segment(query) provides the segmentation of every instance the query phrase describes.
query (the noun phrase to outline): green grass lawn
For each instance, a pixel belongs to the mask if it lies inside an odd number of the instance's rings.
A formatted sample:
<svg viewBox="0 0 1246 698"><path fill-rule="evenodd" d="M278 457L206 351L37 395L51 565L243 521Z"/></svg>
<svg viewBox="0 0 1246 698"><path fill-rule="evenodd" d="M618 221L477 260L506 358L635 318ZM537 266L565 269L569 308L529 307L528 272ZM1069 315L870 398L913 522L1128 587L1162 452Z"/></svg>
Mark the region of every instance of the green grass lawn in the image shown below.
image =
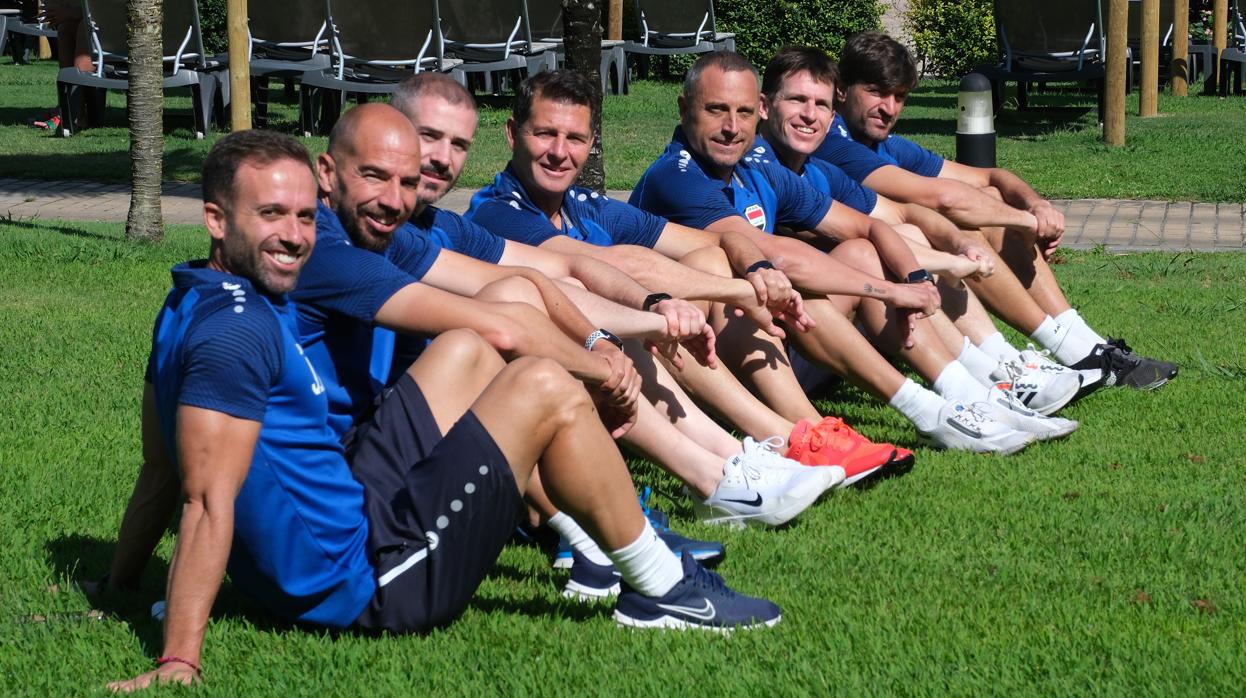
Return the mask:
<svg viewBox="0 0 1246 698"><path fill-rule="evenodd" d="M999 163L1022 175L1049 198L1139 198L1168 200L1235 201L1246 199L1246 135L1246 97L1193 97L1179 99L1160 94L1160 118L1137 119L1137 92L1128 97L1127 146L1115 149L1101 144L1092 95L1036 95L1031 103L1054 108L1018 112L1011 101L997 118ZM55 103L55 66L49 61L19 67L0 57L0 143L0 177L81 178L123 182L129 180L128 147L123 94L110 93L106 127L82 132L67 142L25 126L26 117L38 115ZM669 140L676 118L676 84L638 81L628 96L608 97L604 105L607 187L629 190ZM926 81L911 98L899 131L948 157L954 157L956 87L947 81ZM217 134L199 142L193 139L188 97L168 98L165 179L198 180L201 161ZM484 108L477 140L461 184L475 188L489 183L509 157L501 127L508 113L504 99ZM297 130L297 106L274 90L271 127L289 132ZM324 150L325 138L304 139L312 152Z"/></svg>
<svg viewBox="0 0 1246 698"><path fill-rule="evenodd" d="M1067 253L1055 270L1090 323L1128 338L1141 351L1181 363L1181 377L1156 393L1107 390L1064 411L1084 426L1064 442L1040 445L1007 459L919 450L914 471L869 489L834 493L786 530L729 531L695 526L673 480L637 461L636 474L684 532L725 540L729 550L721 571L739 589L772 596L786 611L779 627L725 638L694 634L626 632L615 627L605 607L580 607L557 596L562 579L533 548L509 547L461 621L429 636L394 638L337 636L282 626L226 585L208 629L204 658L209 694L597 695L1042 694L1239 694L1246 679L1246 511L1241 398L1246 361L1239 335L1246 320L1246 254L1118 255ZM161 591L172 539L165 540L139 594L87 599L73 581L102 575L112 554L117 526L139 464L138 398L153 317L167 289L169 265L206 251L206 237L194 228L173 228L164 245L126 244L119 224L0 223L0 385L4 386L0 447L0 695L100 693L105 682L142 672L161 649L160 628L146 613ZM897 416L851 391L829 394L821 407L846 416L871 436L911 445L912 432Z"/></svg>

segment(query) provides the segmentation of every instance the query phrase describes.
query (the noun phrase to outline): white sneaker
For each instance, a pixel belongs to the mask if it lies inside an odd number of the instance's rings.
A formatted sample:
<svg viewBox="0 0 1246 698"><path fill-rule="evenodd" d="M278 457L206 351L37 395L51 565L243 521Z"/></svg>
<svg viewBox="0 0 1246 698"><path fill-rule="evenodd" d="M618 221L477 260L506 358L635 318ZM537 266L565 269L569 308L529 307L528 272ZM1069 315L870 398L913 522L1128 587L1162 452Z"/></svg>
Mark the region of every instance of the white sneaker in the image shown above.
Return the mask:
<svg viewBox="0 0 1246 698"><path fill-rule="evenodd" d="M991 379L997 381L996 386L1010 394L1028 408L1045 416L1056 412L1074 399L1082 385L1082 374L1048 359L1050 352L1036 350L1032 344L1020 353L1020 358L1000 363L990 374Z"/></svg>
<svg viewBox="0 0 1246 698"><path fill-rule="evenodd" d="M784 458L775 450L783 445L782 437L773 437L760 443L745 436L742 452L729 458L724 464L724 474L717 489L708 499L693 502L694 513L702 522L713 524L726 524L741 527L750 522L776 526L786 523L810 506L824 492L844 479L846 473L839 467L806 467L798 462Z"/></svg>
<svg viewBox="0 0 1246 698"><path fill-rule="evenodd" d="M1013 395L997 386L988 389L986 399L978 404L983 405L983 409L997 421L1023 432L1034 434L1037 440L1045 441L1064 437L1076 430L1080 424L1076 421L1057 417L1045 417L1021 404Z"/></svg>
<svg viewBox="0 0 1246 698"><path fill-rule="evenodd" d="M958 401L945 403L939 412L938 425L931 431L918 433L923 438L942 448L1009 455L1018 452L1036 440L1034 434L1019 431L996 420L981 407L982 403L968 405Z"/></svg>

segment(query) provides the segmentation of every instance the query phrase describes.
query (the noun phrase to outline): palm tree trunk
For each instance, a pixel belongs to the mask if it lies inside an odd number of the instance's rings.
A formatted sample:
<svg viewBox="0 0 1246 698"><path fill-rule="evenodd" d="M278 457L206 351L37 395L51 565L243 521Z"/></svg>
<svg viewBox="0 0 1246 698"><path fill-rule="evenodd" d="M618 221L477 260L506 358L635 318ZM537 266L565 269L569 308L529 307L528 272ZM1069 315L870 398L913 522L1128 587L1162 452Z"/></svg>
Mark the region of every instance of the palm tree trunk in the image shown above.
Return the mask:
<svg viewBox="0 0 1246 698"><path fill-rule="evenodd" d="M161 204L162 159L164 150L163 131L162 46L163 0L127 0L129 27L128 41L129 65L127 108L130 133L130 153L132 192L126 227L126 235L128 239L159 240L163 235Z"/></svg>
<svg viewBox="0 0 1246 698"><path fill-rule="evenodd" d="M602 36L601 9L598 0L563 0L562 4L567 67L585 75L593 87L593 99L595 103L593 125L594 139L587 162L578 179L578 184L603 193L605 189L604 160L601 136L601 109L602 97L600 71L601 41Z"/></svg>

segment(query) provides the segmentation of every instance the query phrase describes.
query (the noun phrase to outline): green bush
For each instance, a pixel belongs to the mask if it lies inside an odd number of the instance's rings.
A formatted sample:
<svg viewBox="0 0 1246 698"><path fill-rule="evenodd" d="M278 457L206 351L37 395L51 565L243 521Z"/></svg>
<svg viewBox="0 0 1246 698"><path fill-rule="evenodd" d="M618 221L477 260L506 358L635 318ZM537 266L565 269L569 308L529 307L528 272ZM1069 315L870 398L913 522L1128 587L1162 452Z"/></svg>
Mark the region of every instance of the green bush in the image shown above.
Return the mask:
<svg viewBox="0 0 1246 698"><path fill-rule="evenodd" d="M906 16L906 24L913 37L918 59L924 63L923 72L948 77L962 76L975 66L992 60L997 52L991 0L912 0Z"/></svg>
<svg viewBox="0 0 1246 698"><path fill-rule="evenodd" d="M874 0L779 0L768 2L753 0L715 0L715 8L718 30L736 33L737 50L761 70L779 48L788 44L817 46L837 57L847 37L861 31L879 28L883 7Z"/></svg>
<svg viewBox="0 0 1246 698"><path fill-rule="evenodd" d="M228 51L227 10L226 0L199 0L200 23L206 50L209 54L222 54Z"/></svg>

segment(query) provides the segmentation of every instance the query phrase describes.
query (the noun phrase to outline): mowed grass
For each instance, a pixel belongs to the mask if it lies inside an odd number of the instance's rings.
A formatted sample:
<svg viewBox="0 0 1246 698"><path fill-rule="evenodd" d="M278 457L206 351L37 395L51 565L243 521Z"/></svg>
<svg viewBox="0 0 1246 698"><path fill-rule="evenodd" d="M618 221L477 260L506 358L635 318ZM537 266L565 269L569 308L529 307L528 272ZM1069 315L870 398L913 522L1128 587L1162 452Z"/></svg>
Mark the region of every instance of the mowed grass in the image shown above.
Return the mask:
<svg viewBox="0 0 1246 698"><path fill-rule="evenodd" d="M735 588L773 597L785 610L779 627L725 638L694 633L630 632L614 627L607 606L581 607L557 596L563 578L534 547L509 546L461 620L428 636L371 638L284 626L226 584L210 623L203 655L207 694L640 695L1238 694L1246 678L1246 513L1241 395L1246 368L1240 333L1246 319L1246 254L1118 255L1070 253L1055 270L1090 323L1130 339L1140 351L1180 362L1181 377L1156 393L1107 390L1065 410L1084 425L1070 438L1005 459L919 450L913 472L866 489L832 493L787 529L731 531L694 525L676 484L646 463L634 461L639 485L649 485L681 531L725 541L729 555L720 570ZM167 290L169 265L206 252L206 235L194 228L173 228L162 246L124 243L119 225L36 222L0 223L0 385L4 385L0 449L0 695L101 694L105 682L142 672L161 651L160 627L147 612L162 590L173 538L166 536L138 594L87 598L74 582L99 577L108 567L119 521L139 465L139 396L152 319ZM828 394L820 407L844 415L870 436L912 446L913 431L894 414L851 390Z"/></svg>
<svg viewBox="0 0 1246 698"><path fill-rule="evenodd" d="M1158 118L1137 118L1137 91L1127 98L1127 146L1116 148L1103 145L1092 95L1072 93L1036 94L1031 103L1045 108L1018 112L1011 96L997 118L999 165L1015 170L1046 196L1062 198L1134 198L1167 200L1234 201L1246 200L1246 179L1240 170L1246 161L1246 100L1243 96L1175 98L1161 92ZM19 67L5 56L0 64L0 176L51 179L77 178L123 182L130 180L124 94L110 92L104 128L82 131L68 141L31 128L25 122L55 104L55 66L50 60ZM637 80L628 96L607 96L603 109L607 187L629 190L668 142L677 119L677 83ZM956 84L948 81L925 80L911 97L898 131L952 159L955 153ZM167 98L165 180L197 181L202 160L219 131L198 142L192 136L190 102L184 95ZM509 113L509 96L484 100L476 141L460 184L475 188L489 183L510 157L502 127ZM272 84L269 127L290 133L297 132L297 101L283 98L279 83ZM325 137L302 139L314 154L325 150Z"/></svg>

